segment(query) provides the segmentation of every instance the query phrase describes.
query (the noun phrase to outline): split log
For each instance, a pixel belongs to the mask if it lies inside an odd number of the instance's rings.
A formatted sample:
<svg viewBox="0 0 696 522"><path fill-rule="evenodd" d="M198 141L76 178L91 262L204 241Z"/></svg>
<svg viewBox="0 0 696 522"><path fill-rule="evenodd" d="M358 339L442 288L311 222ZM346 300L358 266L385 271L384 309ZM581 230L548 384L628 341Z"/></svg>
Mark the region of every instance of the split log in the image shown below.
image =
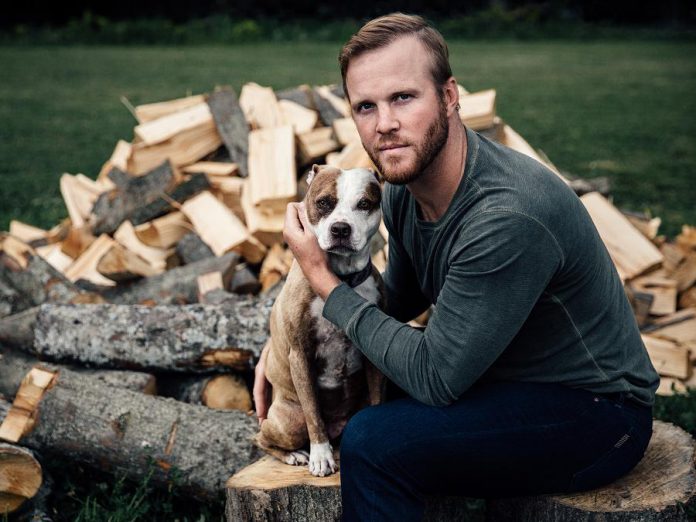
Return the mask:
<svg viewBox="0 0 696 522"><path fill-rule="evenodd" d="M336 108L328 99L321 95L317 88L314 88L312 92L312 101L322 120L325 126L331 127L335 120L346 117L346 115L338 110Z"/></svg>
<svg viewBox="0 0 696 522"><path fill-rule="evenodd" d="M239 261L239 255L235 253L228 253L223 256L205 259L169 270L159 275L141 279L128 285L120 285L103 293L104 298L108 301L117 304L154 304L193 303L197 302L197 278L202 274L219 270L225 277L229 275Z"/></svg>
<svg viewBox="0 0 696 522"><path fill-rule="evenodd" d="M39 312L34 331L35 338L33 350L39 357L54 361L70 361L93 367L188 372L201 372L228 367L243 370L252 368L268 338L268 322L273 299L237 296L236 303L227 302L223 305L160 305L152 306L130 305L43 305Z"/></svg>
<svg viewBox="0 0 696 522"><path fill-rule="evenodd" d="M191 230L192 226L182 212L176 211L142 224L134 228L135 233L138 239L144 244L148 246L165 249L171 248L175 246L183 236Z"/></svg>
<svg viewBox="0 0 696 522"><path fill-rule="evenodd" d="M17 445L0 442L0 513L11 513L17 511L20 507L37 494L42 483L42 467L32 451Z"/></svg>
<svg viewBox="0 0 696 522"><path fill-rule="evenodd" d="M180 184L171 191L166 192L166 196L160 196L145 206L135 209L133 213L129 216L129 220L134 225L139 225L161 216L175 209L171 201L182 203L211 187L207 177L203 174L198 173L193 175L187 180Z"/></svg>
<svg viewBox="0 0 696 522"><path fill-rule="evenodd" d="M691 436L676 426L655 420L651 441L641 462L625 476L605 487L581 493L489 500L487 504L487 519L501 522L524 520L547 522L560 520L570 522L596 520L611 522L642 521L646 522L691 520L689 513L696 505L696 472L694 461L696 444Z"/></svg>
<svg viewBox="0 0 696 522"><path fill-rule="evenodd" d="M182 132L198 127L207 123L212 122L213 118L210 109L204 100L197 104L150 121L142 123L134 127L134 133L138 142L148 145L154 145L170 139Z"/></svg>
<svg viewBox="0 0 696 522"><path fill-rule="evenodd" d="M297 134L309 131L315 127L319 117L316 111L308 109L297 103L289 100L280 100L278 103L282 113L284 122L293 127L293 131Z"/></svg>
<svg viewBox="0 0 696 522"><path fill-rule="evenodd" d="M115 282L105 277L97 271L97 266L101 258L104 257L115 244L114 240L106 234L101 234L64 272L65 276L72 281L85 280L96 285L107 286L116 286Z"/></svg>
<svg viewBox="0 0 696 522"><path fill-rule="evenodd" d="M308 472L306 466L289 466L270 456L266 455L258 461L243 469L229 479L226 485L227 491L226 517L228 522L238 521L253 522L332 522L341 520L340 472L326 477L315 477ZM424 522L441 522L468 519L469 511L466 498L462 497L427 498Z"/></svg>
<svg viewBox="0 0 696 522"><path fill-rule="evenodd" d="M159 274L163 272L168 268L172 268L177 265L179 260L175 257L174 248L168 249L150 246L145 244L140 240L132 223L127 220L122 223L114 234L114 239L124 247L144 260Z"/></svg>
<svg viewBox="0 0 696 522"><path fill-rule="evenodd" d="M210 376L194 376L183 379L175 374L166 377L160 376L159 383L159 394L166 397L170 397L187 403L207 406L209 408L226 410L233 409L248 413L252 408L251 394L243 378L238 375L223 374Z"/></svg>
<svg viewBox="0 0 696 522"><path fill-rule="evenodd" d="M98 262L96 268L99 273L104 276L113 281L125 281L155 275L161 272L135 253L125 248L118 243L114 243L109 250Z"/></svg>
<svg viewBox="0 0 696 522"><path fill-rule="evenodd" d="M75 285L38 255L35 250L24 243L5 233L0 233L0 278L8 282L34 306L48 301L65 303L79 298L81 292Z"/></svg>
<svg viewBox="0 0 696 522"><path fill-rule="evenodd" d="M164 193L175 183L174 175L170 162L166 160L157 167L143 175L130 177L126 186L118 186L122 183L116 183L117 187L99 196L92 209L89 223L95 235L99 235L103 233L113 233L124 220L128 219L138 209L159 198L160 194ZM128 176L115 167L109 175L112 179L121 176Z"/></svg>
<svg viewBox="0 0 696 522"><path fill-rule="evenodd" d="M254 129L272 128L284 125L283 116L274 92L270 87L263 87L253 82L248 82L242 88L239 99L239 104L243 111L246 119Z"/></svg>
<svg viewBox="0 0 696 522"><path fill-rule="evenodd" d="M297 190L295 155L295 141L292 127L288 126L277 127L252 131L249 136L249 181L245 188L248 192L252 205L284 211L287 204L295 199Z"/></svg>
<svg viewBox="0 0 696 522"><path fill-rule="evenodd" d="M239 269L235 271L229 286L231 292L238 294L250 294L254 295L258 294L261 289L261 284L258 279L250 269L245 264L244 266L240 265Z"/></svg>
<svg viewBox="0 0 696 522"><path fill-rule="evenodd" d="M205 95L194 95L191 96L160 102L139 105L134 108L135 115L139 122L143 123L154 120L173 113L178 112L201 103L205 102Z"/></svg>
<svg viewBox="0 0 696 522"><path fill-rule="evenodd" d="M459 99L460 106L459 113L460 118L465 125L476 131L488 128L493 127L496 113L495 105L496 101L496 92L493 88L488 90L467 94Z"/></svg>
<svg viewBox="0 0 696 522"><path fill-rule="evenodd" d="M248 153L248 142L249 126L238 100L235 91L227 86L212 93L208 99L208 104L213 115L217 129L228 152L231 160L238 165L240 177L246 177L248 173L247 161Z"/></svg>
<svg viewBox="0 0 696 522"><path fill-rule="evenodd" d="M103 385L91 378L63 369L54 378L52 387L44 392L34 412L36 421L31 431L24 434L20 442L31 448L65 456L91 466L108 470L116 475L124 475L139 483L152 471L152 483L163 486L170 485L174 477L185 493L205 500L216 501L222 495L225 480L233 473L259 456L250 439L258 428L256 420L239 411L220 411Z"/></svg>
<svg viewBox="0 0 696 522"><path fill-rule="evenodd" d="M210 247L201 239L199 235L194 232L190 232L181 238L181 239L176 246L176 253L183 264L189 264L198 261L214 257L214 254Z"/></svg>
<svg viewBox="0 0 696 522"><path fill-rule="evenodd" d="M287 100L298 104L307 109L316 110L313 100L313 96L311 88L309 85L304 84L294 88L289 88L276 92L276 96L278 100Z"/></svg>

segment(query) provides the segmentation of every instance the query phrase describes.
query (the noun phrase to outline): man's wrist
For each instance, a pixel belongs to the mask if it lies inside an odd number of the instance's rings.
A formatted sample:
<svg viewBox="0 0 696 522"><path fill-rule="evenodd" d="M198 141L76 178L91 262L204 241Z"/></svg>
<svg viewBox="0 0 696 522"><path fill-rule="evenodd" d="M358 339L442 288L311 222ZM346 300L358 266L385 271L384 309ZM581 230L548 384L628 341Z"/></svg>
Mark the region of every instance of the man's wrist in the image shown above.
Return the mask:
<svg viewBox="0 0 696 522"><path fill-rule="evenodd" d="M326 301L329 295L335 288L341 284L340 279L326 267L317 273L311 282L313 289L322 300Z"/></svg>

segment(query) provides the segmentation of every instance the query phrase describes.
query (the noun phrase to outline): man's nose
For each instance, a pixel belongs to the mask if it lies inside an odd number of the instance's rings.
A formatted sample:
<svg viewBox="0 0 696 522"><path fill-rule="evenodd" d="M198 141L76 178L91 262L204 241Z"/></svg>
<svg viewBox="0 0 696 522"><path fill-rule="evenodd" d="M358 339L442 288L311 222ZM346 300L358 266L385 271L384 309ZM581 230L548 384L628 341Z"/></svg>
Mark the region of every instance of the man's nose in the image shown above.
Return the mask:
<svg viewBox="0 0 696 522"><path fill-rule="evenodd" d="M388 134L399 129L399 123L393 112L390 107L378 107L378 119L377 123L376 132L383 134Z"/></svg>

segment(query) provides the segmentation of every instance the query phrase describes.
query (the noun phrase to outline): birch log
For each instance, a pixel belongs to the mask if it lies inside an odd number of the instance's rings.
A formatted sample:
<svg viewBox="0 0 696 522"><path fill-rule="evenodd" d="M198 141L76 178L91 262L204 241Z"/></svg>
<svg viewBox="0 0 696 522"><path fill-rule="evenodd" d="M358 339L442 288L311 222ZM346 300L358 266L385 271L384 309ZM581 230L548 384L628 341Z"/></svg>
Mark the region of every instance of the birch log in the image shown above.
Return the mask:
<svg viewBox="0 0 696 522"><path fill-rule="evenodd" d="M258 454L250 439L257 430L257 423L254 418L238 411L221 411L103 385L91 377L78 374L69 370L61 370L38 402L33 429L21 438L20 443L42 452L62 455L91 466L108 470L117 475L125 475L132 480L141 481L152 471L151 483L163 486L176 482L184 492L200 499L213 501L220 498L227 477L257 458Z"/></svg>
<svg viewBox="0 0 696 522"><path fill-rule="evenodd" d="M28 500L36 495L42 483L42 467L31 450L17 445L0 442L0 514L11 513L19 509Z"/></svg>
<svg viewBox="0 0 696 522"><path fill-rule="evenodd" d="M40 309L35 328L34 353L43 359L74 362L92 367L137 369L159 371L202 372L229 367L240 370L251 369L267 340L269 329L268 324L272 299L239 296L233 306L229 301L223 305L159 305L155 306L127 305L45 305Z"/></svg>

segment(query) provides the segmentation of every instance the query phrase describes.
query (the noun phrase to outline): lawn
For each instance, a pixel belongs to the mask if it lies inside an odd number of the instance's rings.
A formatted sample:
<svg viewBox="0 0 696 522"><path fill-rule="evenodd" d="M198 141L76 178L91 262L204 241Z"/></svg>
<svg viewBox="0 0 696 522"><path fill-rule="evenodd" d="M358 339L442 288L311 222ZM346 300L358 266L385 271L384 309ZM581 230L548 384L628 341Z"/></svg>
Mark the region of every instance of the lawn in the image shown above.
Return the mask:
<svg viewBox="0 0 696 522"><path fill-rule="evenodd" d="M562 171L581 177L610 176L616 204L627 209L646 211L663 218L662 232L674 237L683 223L696 224L696 184L691 180L696 164L696 43L632 41L592 42L451 42L451 59L455 75L469 90L496 88L498 92L498 113L534 146L543 150ZM2 182L0 197L0 229L7 229L12 217L47 228L66 215L57 185L62 172L81 172L93 178L110 154L118 138L131 139L134 119L119 100L123 95L133 104L164 100L186 94L208 92L217 84L230 84L238 90L247 80L280 88L306 83L317 84L340 81L336 60L339 44L289 43L215 47L0 47L3 80L0 84L0 171Z"/></svg>

